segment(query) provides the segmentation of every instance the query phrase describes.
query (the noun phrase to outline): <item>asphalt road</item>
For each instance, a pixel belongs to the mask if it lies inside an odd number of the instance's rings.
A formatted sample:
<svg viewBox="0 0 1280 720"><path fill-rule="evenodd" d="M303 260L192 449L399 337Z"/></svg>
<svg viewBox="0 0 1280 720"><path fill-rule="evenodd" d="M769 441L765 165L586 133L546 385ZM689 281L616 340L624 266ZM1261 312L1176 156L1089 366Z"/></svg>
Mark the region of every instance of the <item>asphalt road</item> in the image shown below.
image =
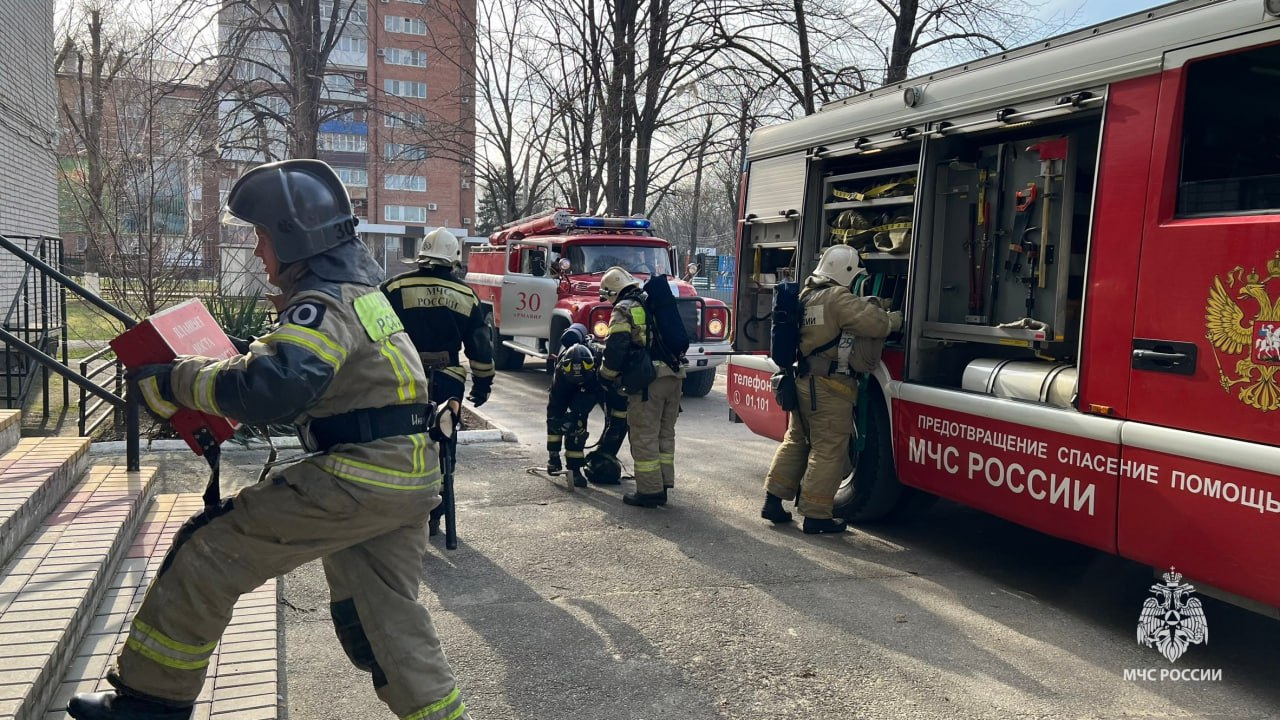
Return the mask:
<svg viewBox="0 0 1280 720"><path fill-rule="evenodd" d="M525 373L501 373L485 413L519 435L520 442L463 447L459 457L460 548L449 553L437 542L424 560L420 601L431 610L474 720L646 720L700 718L1274 718L1280 705L1280 622L1205 597L1210 643L1193 646L1174 664L1136 642L1136 622L1152 578L1149 569L943 502L912 525L858 530L839 537L805 537L795 526L775 528L758 518L762 479L774 445L727 421L722 379L707 399L686 400L678 429L677 488L664 509L641 510L620 503L621 488L571 490L530 470L544 463L543 414L546 377L531 364ZM318 562L286 576L287 703L293 720L391 718L364 675L350 667L329 624L326 589ZM1220 680L1159 680L1160 670L1220 670ZM1155 670L1154 681L1125 679L1125 669ZM247 478L258 459L244 456L237 466Z"/></svg>

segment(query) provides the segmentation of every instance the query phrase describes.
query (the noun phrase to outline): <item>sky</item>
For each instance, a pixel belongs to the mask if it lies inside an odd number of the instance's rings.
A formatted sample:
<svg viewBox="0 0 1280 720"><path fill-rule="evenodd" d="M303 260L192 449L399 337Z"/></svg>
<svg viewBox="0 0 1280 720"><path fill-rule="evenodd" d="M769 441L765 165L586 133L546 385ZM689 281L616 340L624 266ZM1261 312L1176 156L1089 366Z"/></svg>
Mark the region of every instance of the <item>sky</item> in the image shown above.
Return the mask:
<svg viewBox="0 0 1280 720"><path fill-rule="evenodd" d="M1078 12L1076 19L1078 26L1087 26L1157 6L1166 3L1153 0L1048 0L1043 6L1043 17L1051 17L1059 14L1068 16L1073 12Z"/></svg>

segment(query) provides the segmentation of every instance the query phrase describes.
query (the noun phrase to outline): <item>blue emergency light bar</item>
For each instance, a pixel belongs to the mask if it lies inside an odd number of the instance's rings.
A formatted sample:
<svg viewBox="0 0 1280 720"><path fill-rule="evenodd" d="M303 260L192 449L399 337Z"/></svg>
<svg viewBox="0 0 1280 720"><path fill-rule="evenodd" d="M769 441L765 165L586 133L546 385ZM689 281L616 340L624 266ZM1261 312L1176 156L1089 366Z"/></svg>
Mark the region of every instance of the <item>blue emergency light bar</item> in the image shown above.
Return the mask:
<svg viewBox="0 0 1280 720"><path fill-rule="evenodd" d="M573 222L573 228L599 228L622 229L639 229L646 230L651 228L651 221L643 218L590 217L574 217Z"/></svg>

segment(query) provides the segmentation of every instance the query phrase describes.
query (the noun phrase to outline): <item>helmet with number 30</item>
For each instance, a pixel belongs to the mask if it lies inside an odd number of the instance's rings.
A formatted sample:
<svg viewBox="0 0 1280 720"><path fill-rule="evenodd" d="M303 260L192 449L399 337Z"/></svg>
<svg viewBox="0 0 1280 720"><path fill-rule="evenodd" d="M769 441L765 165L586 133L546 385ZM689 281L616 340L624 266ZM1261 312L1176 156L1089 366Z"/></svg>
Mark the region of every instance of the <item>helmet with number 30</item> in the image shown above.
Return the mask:
<svg viewBox="0 0 1280 720"><path fill-rule="evenodd" d="M269 233L276 256L282 263L291 263L321 254L355 238L356 219L345 187L333 169L323 161L311 159L294 159L260 165L243 174L231 189L222 218L224 223L257 227Z"/></svg>

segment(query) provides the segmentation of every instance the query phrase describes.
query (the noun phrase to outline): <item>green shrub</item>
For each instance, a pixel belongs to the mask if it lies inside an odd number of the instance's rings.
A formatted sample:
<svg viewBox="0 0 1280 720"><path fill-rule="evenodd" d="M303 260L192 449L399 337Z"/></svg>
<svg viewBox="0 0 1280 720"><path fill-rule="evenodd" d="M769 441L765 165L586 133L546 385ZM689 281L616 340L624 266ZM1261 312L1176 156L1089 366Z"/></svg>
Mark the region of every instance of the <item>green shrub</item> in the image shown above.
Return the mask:
<svg viewBox="0 0 1280 720"><path fill-rule="evenodd" d="M250 339L265 332L270 322L270 313L262 299L256 296L242 297L213 296L207 308L215 320L227 335L245 339Z"/></svg>

